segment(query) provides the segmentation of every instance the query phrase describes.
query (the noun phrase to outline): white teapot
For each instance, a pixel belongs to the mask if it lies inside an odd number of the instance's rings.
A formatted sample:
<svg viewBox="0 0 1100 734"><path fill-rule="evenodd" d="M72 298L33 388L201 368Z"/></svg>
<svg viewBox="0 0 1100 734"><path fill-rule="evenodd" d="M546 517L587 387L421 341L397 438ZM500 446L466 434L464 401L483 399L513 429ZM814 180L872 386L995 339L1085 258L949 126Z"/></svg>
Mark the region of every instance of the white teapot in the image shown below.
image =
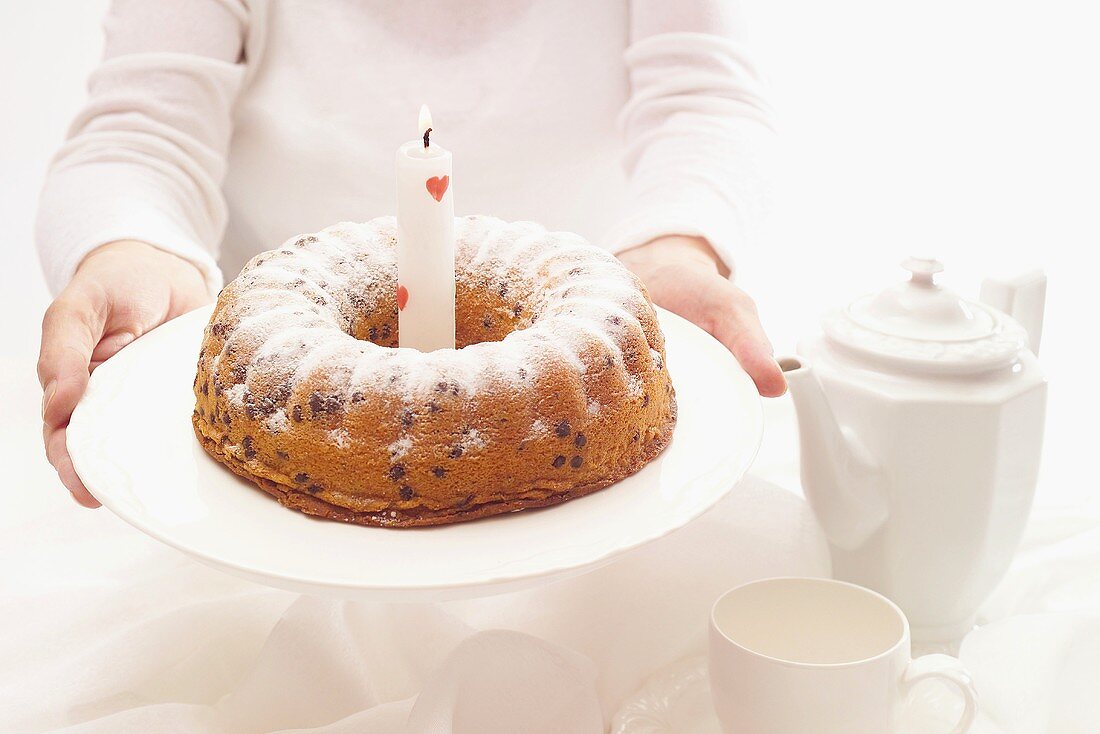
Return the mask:
<svg viewBox="0 0 1100 734"><path fill-rule="evenodd" d="M781 358L799 420L802 485L830 543L835 577L873 588L897 602L912 620L914 641L941 643L957 640L973 626L978 607L1004 575L1021 539L1035 489L1045 420L1046 382L1036 359L1044 309L1046 279L1041 273L982 284L981 303L966 300L933 282L944 266L934 259L913 257L903 262L912 279L895 287L860 299L822 319L823 333L800 341L798 356Z"/></svg>

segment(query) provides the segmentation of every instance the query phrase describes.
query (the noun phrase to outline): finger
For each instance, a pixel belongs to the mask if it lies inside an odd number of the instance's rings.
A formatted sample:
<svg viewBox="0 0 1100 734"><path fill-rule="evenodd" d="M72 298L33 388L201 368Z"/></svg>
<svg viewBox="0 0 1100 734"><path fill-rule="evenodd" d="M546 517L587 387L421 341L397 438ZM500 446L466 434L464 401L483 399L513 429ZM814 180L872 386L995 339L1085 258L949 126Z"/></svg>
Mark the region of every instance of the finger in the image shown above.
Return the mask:
<svg viewBox="0 0 1100 734"><path fill-rule="evenodd" d="M115 356L121 349L131 343L137 336L131 331L123 331L107 335L102 338L95 347L91 355L90 370L94 371L94 369L111 357Z"/></svg>
<svg viewBox="0 0 1100 734"><path fill-rule="evenodd" d="M74 468L66 447L66 429L45 427L44 432L47 458L54 467L61 481L77 503L88 508L95 508L100 506L99 502L94 498L81 481Z"/></svg>
<svg viewBox="0 0 1100 734"><path fill-rule="evenodd" d="M713 326L713 335L726 346L753 380L760 394L765 397L778 397L786 392L786 381L781 369L773 357L771 345L765 334L757 313L755 305L747 295L736 289L734 293L726 298L721 306L713 311L717 314Z"/></svg>
<svg viewBox="0 0 1100 734"><path fill-rule="evenodd" d="M778 397L784 394L787 388L785 377L780 367L772 356L770 348L764 343L757 341L749 341L740 347L739 353L735 353L739 362L753 380L761 397Z"/></svg>
<svg viewBox="0 0 1100 734"><path fill-rule="evenodd" d="M64 426L86 388L92 353L103 331L105 306L78 289L67 289L48 309L43 320L43 332L38 367L39 378L44 389L42 418L46 425L53 428Z"/></svg>

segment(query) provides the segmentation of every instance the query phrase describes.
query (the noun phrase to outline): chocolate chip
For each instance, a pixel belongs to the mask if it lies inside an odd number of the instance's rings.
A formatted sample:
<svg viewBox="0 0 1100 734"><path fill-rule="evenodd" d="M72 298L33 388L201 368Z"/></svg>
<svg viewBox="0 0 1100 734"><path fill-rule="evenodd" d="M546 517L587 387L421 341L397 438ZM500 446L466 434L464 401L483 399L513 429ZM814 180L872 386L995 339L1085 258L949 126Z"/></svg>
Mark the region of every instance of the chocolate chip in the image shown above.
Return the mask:
<svg viewBox="0 0 1100 734"><path fill-rule="evenodd" d="M298 405L294 405L292 409L292 416L293 420L300 423L303 419L302 405Z"/></svg>
<svg viewBox="0 0 1100 734"><path fill-rule="evenodd" d="M313 415L333 414L339 412L343 405L339 396L334 394L324 395L318 392L313 392L309 399L309 405Z"/></svg>
<svg viewBox="0 0 1100 734"><path fill-rule="evenodd" d="M277 408L276 402L271 397L267 396L257 397L249 393L245 399L245 412L250 419L254 419L258 417L267 417L274 413Z"/></svg>
<svg viewBox="0 0 1100 734"><path fill-rule="evenodd" d="M522 303L517 303L513 308L512 312L514 316L518 318L522 313L524 307Z"/></svg>
<svg viewBox="0 0 1100 734"><path fill-rule="evenodd" d="M289 460L290 456L287 452L281 450L277 450L276 453L279 459L284 460Z"/></svg>
<svg viewBox="0 0 1100 734"><path fill-rule="evenodd" d="M441 408L437 402L431 401L428 405L429 412L433 413L437 413L441 411Z"/></svg>
<svg viewBox="0 0 1100 734"><path fill-rule="evenodd" d="M632 442L638 442L640 438L640 433L636 430L632 436Z"/></svg>
<svg viewBox="0 0 1100 734"><path fill-rule="evenodd" d="M455 459L460 458L463 454L463 447L456 444L451 450L449 454L450 458Z"/></svg>
<svg viewBox="0 0 1100 734"><path fill-rule="evenodd" d="M352 394L351 399L352 403L358 403L363 401L365 397L364 393L360 392L361 391L357 391Z"/></svg>
<svg viewBox="0 0 1100 734"><path fill-rule="evenodd" d="M323 490L323 486L316 484L312 484L307 487L307 491L312 494L315 494Z"/></svg>
<svg viewBox="0 0 1100 734"><path fill-rule="evenodd" d="M650 399L649 395L647 394L646 393L643 397L643 404L642 402L643 407L645 407L649 405Z"/></svg>
<svg viewBox="0 0 1100 734"><path fill-rule="evenodd" d="M586 445L587 441L586 437L583 434L579 433L575 436L574 445L578 448L582 448Z"/></svg>
<svg viewBox="0 0 1100 734"><path fill-rule="evenodd" d="M482 324L483 328L488 329L492 328L492 321L491 316L487 315L482 319Z"/></svg>
<svg viewBox="0 0 1100 734"><path fill-rule="evenodd" d="M446 382L441 381L436 384L435 389L436 392L442 393L446 392L448 386Z"/></svg>
<svg viewBox="0 0 1100 734"><path fill-rule="evenodd" d="M446 474L446 470L442 467L437 466L432 468L432 473L435 477L439 478L443 478Z"/></svg>
<svg viewBox="0 0 1100 734"><path fill-rule="evenodd" d="M373 342L377 340L379 335L378 329L375 327L370 327L368 330L368 336L369 340Z"/></svg>
<svg viewBox="0 0 1100 734"><path fill-rule="evenodd" d="M401 499L406 501L412 499L415 493L412 487L408 485L402 485L399 490Z"/></svg>
<svg viewBox="0 0 1100 734"><path fill-rule="evenodd" d="M404 477L406 473L405 465L401 464L396 464L390 467L388 474L390 478L395 481Z"/></svg>
<svg viewBox="0 0 1100 734"><path fill-rule="evenodd" d="M566 461L566 457L562 455L558 455L553 460L552 464L554 468L560 468L564 465Z"/></svg>
<svg viewBox="0 0 1100 734"><path fill-rule="evenodd" d="M227 426L231 425L231 418L228 412L227 412L223 414L222 419L225 425Z"/></svg>
<svg viewBox="0 0 1100 734"><path fill-rule="evenodd" d="M306 473L297 473L294 478L295 483L308 483L310 476Z"/></svg>
<svg viewBox="0 0 1100 734"><path fill-rule="evenodd" d="M251 459L256 455L256 451L253 446L253 438L250 436L245 436L242 441L242 445L244 450L244 455L246 459Z"/></svg>
<svg viewBox="0 0 1100 734"><path fill-rule="evenodd" d="M209 393L209 383L204 381L201 388L201 391L204 396L207 396Z"/></svg>
<svg viewBox="0 0 1100 734"><path fill-rule="evenodd" d="M563 420L556 425L555 432L557 436L563 438L569 436L571 432L571 427L568 421Z"/></svg>
<svg viewBox="0 0 1100 734"><path fill-rule="evenodd" d="M402 413L401 418L401 422L404 427L409 428L413 423L414 419L414 415L412 411L406 408Z"/></svg>
<svg viewBox="0 0 1100 734"><path fill-rule="evenodd" d="M278 404L284 404L289 398L292 392L292 385L288 382L284 382L279 385L268 395L268 399Z"/></svg>
<svg viewBox="0 0 1100 734"><path fill-rule="evenodd" d="M391 335L391 326L387 324L382 327L381 334L381 339L385 340L389 339Z"/></svg>
<svg viewBox="0 0 1100 734"><path fill-rule="evenodd" d="M572 456L570 463L571 467L575 469L580 467L583 463L583 457L579 455Z"/></svg>
<svg viewBox="0 0 1100 734"><path fill-rule="evenodd" d="M607 356L605 359L605 367L610 367L614 364L614 360L611 356Z"/></svg>

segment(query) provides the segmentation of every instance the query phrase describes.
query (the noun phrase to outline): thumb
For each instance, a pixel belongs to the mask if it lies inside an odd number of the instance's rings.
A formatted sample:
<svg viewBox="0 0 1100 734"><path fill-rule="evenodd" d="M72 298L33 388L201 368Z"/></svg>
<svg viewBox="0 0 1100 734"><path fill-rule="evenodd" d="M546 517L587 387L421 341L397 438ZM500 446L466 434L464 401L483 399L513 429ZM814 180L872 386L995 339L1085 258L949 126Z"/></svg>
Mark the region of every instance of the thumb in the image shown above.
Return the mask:
<svg viewBox="0 0 1100 734"><path fill-rule="evenodd" d="M86 389L92 353L103 332L107 307L102 297L73 283L61 294L46 311L43 321L42 340L38 366L38 376L44 390L43 401L43 420L47 428L55 428L66 425L73 410Z"/></svg>

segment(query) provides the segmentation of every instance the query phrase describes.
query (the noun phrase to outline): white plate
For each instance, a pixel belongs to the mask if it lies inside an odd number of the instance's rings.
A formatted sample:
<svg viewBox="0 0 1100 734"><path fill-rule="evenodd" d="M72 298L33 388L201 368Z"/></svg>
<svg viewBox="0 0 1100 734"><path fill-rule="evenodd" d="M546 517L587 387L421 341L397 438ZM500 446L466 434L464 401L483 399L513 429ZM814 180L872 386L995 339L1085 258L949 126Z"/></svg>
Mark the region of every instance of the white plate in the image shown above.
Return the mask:
<svg viewBox="0 0 1100 734"><path fill-rule="evenodd" d="M207 456L192 432L193 382L202 332L212 310L207 307L177 318L131 344L93 372L86 395L75 410L68 428L68 448L77 472L96 499L126 521L151 536L221 570L273 586L301 592L387 600L418 601L480 596L523 588L590 569L686 524L720 500L748 470L761 439L762 407L753 384L726 349L699 328L668 312L659 313L680 411L674 437L662 455L633 476L597 493L553 507L439 527L395 530L351 525L316 519L285 508Z"/></svg>

